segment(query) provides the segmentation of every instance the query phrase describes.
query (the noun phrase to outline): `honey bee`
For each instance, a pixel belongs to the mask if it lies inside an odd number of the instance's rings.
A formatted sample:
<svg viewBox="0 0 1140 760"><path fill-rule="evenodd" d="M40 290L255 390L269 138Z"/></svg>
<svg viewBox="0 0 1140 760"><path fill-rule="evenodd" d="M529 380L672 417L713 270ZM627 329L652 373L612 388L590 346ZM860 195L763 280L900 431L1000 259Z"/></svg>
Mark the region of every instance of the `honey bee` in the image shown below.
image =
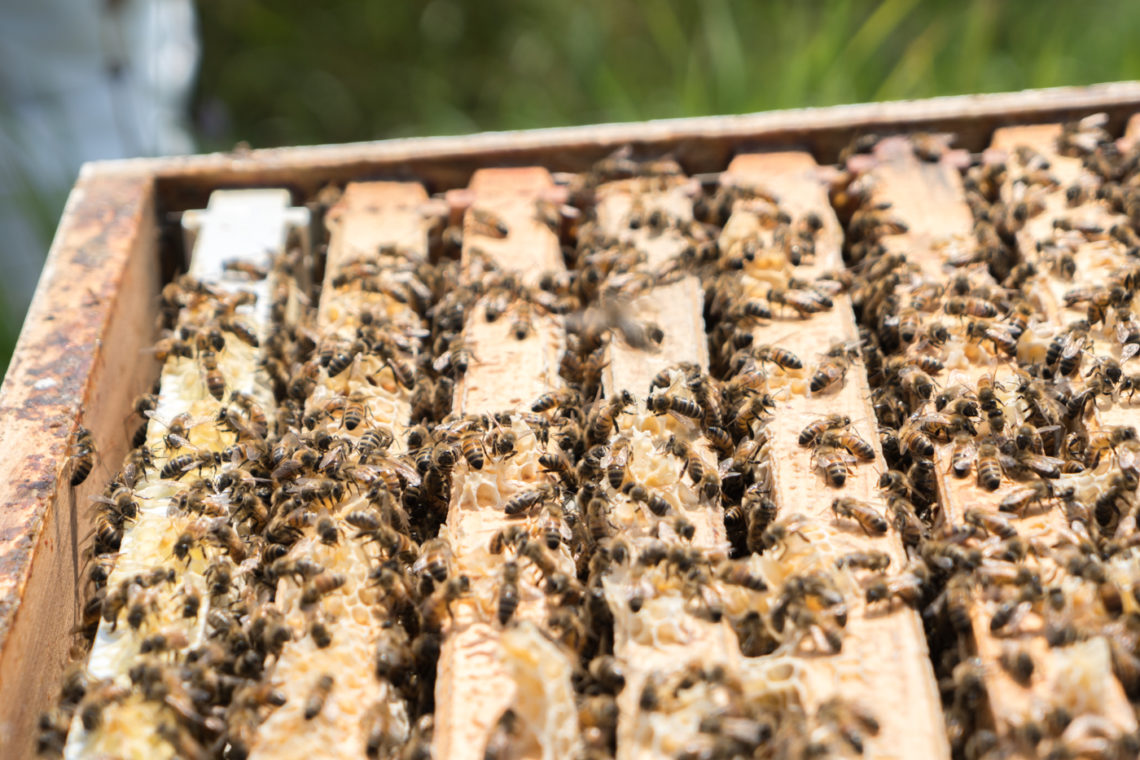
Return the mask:
<svg viewBox="0 0 1140 760"><path fill-rule="evenodd" d="M632 500L644 504L656 517L663 517L669 514L672 508L668 501L663 498L660 494L650 490L644 486L631 481L625 485L624 491Z"/></svg>
<svg viewBox="0 0 1140 760"><path fill-rule="evenodd" d="M484 207L472 206L468 211L467 219L473 233L499 239L505 238L509 235L510 229L507 223L499 214Z"/></svg>
<svg viewBox="0 0 1140 760"><path fill-rule="evenodd" d="M969 435L957 435L953 440L953 446L951 452L950 470L959 478L964 478L968 476L972 468L977 455L977 445Z"/></svg>
<svg viewBox="0 0 1140 760"><path fill-rule="evenodd" d="M832 414L809 423L800 433L798 439L799 445L805 447L812 446L825 431L846 427L851 423L850 417L846 415Z"/></svg>
<svg viewBox="0 0 1140 760"><path fill-rule="evenodd" d="M501 584L499 590L499 597L497 615L500 625L505 626L514 614L519 604L519 591L518 587L519 571L517 561L510 560L503 565L501 573Z"/></svg>
<svg viewBox="0 0 1140 760"><path fill-rule="evenodd" d="M703 434L705 438L713 449L722 456L730 455L734 448L731 436L720 426L710 426L706 427ZM1137 386L1140 390L1140 381Z"/></svg>
<svg viewBox="0 0 1140 760"><path fill-rule="evenodd" d="M787 538L792 535L798 535L806 541L810 540L802 530L811 522L804 514L795 513L785 518L771 524L763 531L757 544L765 550L770 550L786 542ZM753 543L750 539L750 548ZM750 535L752 530L750 525Z"/></svg>
<svg viewBox="0 0 1140 760"><path fill-rule="evenodd" d="M820 436L817 444L823 448L830 448L843 449L854 455L858 459L864 461L875 461L875 451L871 444L849 430L839 430L837 431L829 431Z"/></svg>
<svg viewBox="0 0 1140 760"><path fill-rule="evenodd" d="M920 425L913 421L909 421L900 429L899 440L900 446L906 451L917 457L928 459L934 456L935 451L933 443L923 431Z"/></svg>
<svg viewBox="0 0 1140 760"><path fill-rule="evenodd" d="M549 498L554 494L551 486L542 486L537 488L522 491L516 494L504 504L504 512L509 516L519 515L531 509Z"/></svg>
<svg viewBox="0 0 1140 760"><path fill-rule="evenodd" d="M312 577L305 585L302 591L300 602L301 608L306 610L311 608L327 595L342 587L348 579L342 574L325 570Z"/></svg>
<svg viewBox="0 0 1140 760"><path fill-rule="evenodd" d="M968 508L963 515L965 523L1004 539L1012 538L1018 535L1017 530L1004 515L977 508Z"/></svg>
<svg viewBox="0 0 1140 760"><path fill-rule="evenodd" d="M796 355L786 349L776 346L757 346L754 350L754 355L758 362L770 362L786 370L798 370L803 368L803 363Z"/></svg>
<svg viewBox="0 0 1140 760"><path fill-rule="evenodd" d="M703 461L690 445L675 435L671 435L665 444L665 450L682 460L683 464L681 474L688 474L694 484L702 483L705 476L705 466Z"/></svg>
<svg viewBox="0 0 1140 760"><path fill-rule="evenodd" d="M73 487L80 485L87 479L94 466L96 454L96 448L93 436L87 428L80 426L76 430L75 440L71 448L70 464L73 469L69 484Z"/></svg>
<svg viewBox="0 0 1140 760"><path fill-rule="evenodd" d="M812 394L820 394L841 387L845 379L851 360L845 355L834 356L828 354L818 365L810 381L809 387Z"/></svg>
<svg viewBox="0 0 1140 760"><path fill-rule="evenodd" d="M1116 452L1117 448L1124 444L1137 441L1137 430L1131 426L1114 426L1109 428L1089 433L1088 449L1093 458L1094 463L1099 461L1100 457L1107 452Z"/></svg>
<svg viewBox="0 0 1140 760"><path fill-rule="evenodd" d="M965 316L984 319L990 319L996 317L998 313L996 306L988 300L982 298L969 296L962 296L948 299L943 306L945 313L956 316Z"/></svg>
<svg viewBox="0 0 1140 760"><path fill-rule="evenodd" d="M849 497L836 497L830 507L836 516L851 519L858 523L865 533L869 535L880 535L886 532L889 526L886 520L879 511L869 504Z"/></svg>
<svg viewBox="0 0 1140 760"><path fill-rule="evenodd" d="M807 319L813 314L833 308L831 299L822 294L812 290L808 290L777 288L770 288L765 298L769 303L789 307L802 319Z"/></svg>
<svg viewBox="0 0 1140 760"><path fill-rule="evenodd" d="M412 571L419 575L426 573L432 577L436 583L443 584L451 574L451 570L454 565L454 556L450 544L445 538L439 537L426 541L421 548L420 555L413 566ZM497 536L498 540L503 540Z"/></svg>
<svg viewBox="0 0 1140 760"><path fill-rule="evenodd" d="M625 436L619 436L613 443L610 450L610 462L606 469L607 479L612 488L619 491L627 476L631 449L629 439Z"/></svg>
<svg viewBox="0 0 1140 760"><path fill-rule="evenodd" d="M199 348L198 360L203 371L204 382L209 393L218 401L222 401L225 395L226 387L226 380L218 365L218 358L216 352L211 349L204 350Z"/></svg>
<svg viewBox="0 0 1140 760"><path fill-rule="evenodd" d="M647 400L647 407L656 414L662 414L670 412L692 419L701 419L705 412L696 401L666 392L650 395Z"/></svg>
<svg viewBox="0 0 1140 760"><path fill-rule="evenodd" d="M589 427L591 441L604 442L608 437L610 431L617 429L617 416L630 406L634 404L635 400L633 396L629 391L623 390L618 395L601 406L596 413Z"/></svg>
<svg viewBox="0 0 1140 760"><path fill-rule="evenodd" d="M334 678L331 674L322 673L313 686L304 704L303 716L306 721L312 720L320 714L330 694L334 684Z"/></svg>
<svg viewBox="0 0 1140 760"><path fill-rule="evenodd" d="M889 567L891 559L887 553L875 550L849 552L836 560L837 569L853 568L879 572L884 571Z"/></svg>
<svg viewBox="0 0 1140 760"><path fill-rule="evenodd" d="M747 560L723 560L716 566L716 577L727 583L745 588L757 592L762 592L768 590L768 585L764 578L749 567Z"/></svg>
<svg viewBox="0 0 1140 760"><path fill-rule="evenodd" d="M1017 353L1017 339L1006 326L980 320L970 320L966 327L966 334L967 340L973 343L982 343L989 340L995 349L1006 354L1011 357Z"/></svg>
<svg viewBox="0 0 1140 760"><path fill-rule="evenodd" d="M78 713L81 723L86 731L93 732L102 724L102 715L107 708L124 700L130 693L129 689L116 683L109 679L89 685L84 696L79 704Z"/></svg>
<svg viewBox="0 0 1140 760"><path fill-rule="evenodd" d="M577 407L580 402L579 394L574 390L570 388L563 388L543 394L530 406L532 411L538 413L544 412L558 407L569 408Z"/></svg>
<svg viewBox="0 0 1140 760"><path fill-rule="evenodd" d="M992 491L996 490L1000 485L1002 477L1002 468L999 456L1000 452L997 446L991 442L986 442L978 446L976 459L978 484L987 490Z"/></svg>
<svg viewBox="0 0 1140 760"><path fill-rule="evenodd" d="M1047 481L1041 480L1016 490L1004 497L999 505L999 511L1019 514L1023 514L1031 505L1052 497L1055 493L1052 485Z"/></svg>

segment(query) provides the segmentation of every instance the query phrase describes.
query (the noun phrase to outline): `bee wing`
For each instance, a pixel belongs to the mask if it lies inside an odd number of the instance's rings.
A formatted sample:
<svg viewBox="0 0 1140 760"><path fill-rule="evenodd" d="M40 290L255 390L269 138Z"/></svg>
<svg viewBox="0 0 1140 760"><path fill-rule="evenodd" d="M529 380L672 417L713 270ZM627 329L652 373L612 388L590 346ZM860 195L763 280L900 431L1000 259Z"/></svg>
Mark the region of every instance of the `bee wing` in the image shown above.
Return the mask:
<svg viewBox="0 0 1140 760"><path fill-rule="evenodd" d="M391 457L386 457L382 460L386 466L395 471L406 480L409 485L414 487L421 485L421 478L417 470L413 467L398 459Z"/></svg>
<svg viewBox="0 0 1140 760"><path fill-rule="evenodd" d="M432 366L435 371L439 373L445 373L449 368L451 364L451 352L449 351L444 353L433 362Z"/></svg>
<svg viewBox="0 0 1140 760"><path fill-rule="evenodd" d="M1140 343L1128 343L1123 346L1120 360L1122 364L1136 355L1140 350Z"/></svg>

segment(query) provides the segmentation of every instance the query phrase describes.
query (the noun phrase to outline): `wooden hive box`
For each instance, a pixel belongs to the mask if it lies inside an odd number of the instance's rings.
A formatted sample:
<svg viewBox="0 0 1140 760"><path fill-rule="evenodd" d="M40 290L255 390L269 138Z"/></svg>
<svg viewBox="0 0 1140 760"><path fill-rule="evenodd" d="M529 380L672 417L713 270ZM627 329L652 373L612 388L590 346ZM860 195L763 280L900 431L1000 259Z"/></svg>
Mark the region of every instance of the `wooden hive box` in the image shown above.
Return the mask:
<svg viewBox="0 0 1140 760"><path fill-rule="evenodd" d="M586 172L596 162L627 144L645 156L671 155L689 176L720 174L722 182L775 182L796 208L829 214L820 270L841 267L841 233L817 175L804 175L837 161L841 150L862 133L948 132L969 152L1038 139L1033 131L1011 138L1005 129L1063 122L1100 112L1107 114L1106 130L1119 137L1140 107L1140 83L1120 84L694 119L258 151L178 158L95 163L84 167L68 201L0 395L0 484L0 754L13 758L32 754L38 716L52 705L82 611L84 554L92 528L92 497L99 493L130 446L132 401L155 383L161 367L151 356L159 292L175 272L186 270L185 246L175 222L183 211L206 208L212 191L227 189L286 188L297 206L312 202L323 186L376 181L417 183L461 212L474 203L490 204L506 217L513 214L510 193L529 193L528 204L551 184L550 174ZM881 721L894 746L876 745L879 757L948 756L920 619L859 615L851 653L877 674L848 677L841 665L812 669L806 678L827 694L832 682L866 690L872 699L898 688L911 716L905 723ZM774 478L812 519L831 518L824 502L818 515L797 457L809 455L792 442L803 425L827 412L846 411L867 440L879 440L868 412L867 380L860 367L850 377L844 393L818 406L806 399L789 404L787 419L772 432L778 450L789 454ZM608 363L606 390L644 386L657 370L678 360L709 363L700 326L700 292L681 281L669 299L679 310L655 313L652 302L641 305L680 343L669 348L669 362L617 348ZM921 171L885 144L865 171L878 177L875 191L901 211L913 239L897 243L917 252L934 237L958 235L952 219L936 230L920 201L962 203L938 197L941 178ZM520 388L493 388L495 377L468 379L456 388L456 403L476 413L528 403L550 385L537 369L534 377L516 378ZM473 721L485 732L495 719L458 705L479 691L450 695L464 718L439 717L435 744L444 757L466 757ZM838 301L834 318L814 325L797 350L804 356L825 352L834 338L858 339L847 300ZM77 489L69 486L71 448L79 425L90 430L100 453L90 478ZM534 239L496 253L508 268L525 270L528 256L558 258L557 246L536 231ZM723 515L700 513L695 538L713 551L724 542ZM979 656L996 662L999 653L985 632L992 611L974 610ZM620 217L628 187L599 188L599 206ZM498 675L461 664L449 673L451 688ZM640 644L620 619L615 622L615 647L634 657ZM940 490L951 523L963 519L951 511L968 497L951 483ZM858 470L850 485L868 498L874 487L874 472ZM715 649L727 629L711 624L693 636ZM1136 721L1118 688L1104 698L1121 701L1120 724L1134 730ZM561 328L553 323L536 329L557 344ZM771 333L756 332L756 341L774 344L787 336ZM527 173L479 172L513 167L539 167ZM902 563L901 546L883 544L883 550ZM991 699L1013 685L988 683ZM464 534L460 518L448 519L453 536ZM627 676L638 685L647 677L634 669ZM638 727L624 724L618 742ZM667 188L654 203L669 204ZM867 543L858 537L849 539L855 549ZM445 645L443 657L463 643ZM993 725L1002 727L1000 705Z"/></svg>

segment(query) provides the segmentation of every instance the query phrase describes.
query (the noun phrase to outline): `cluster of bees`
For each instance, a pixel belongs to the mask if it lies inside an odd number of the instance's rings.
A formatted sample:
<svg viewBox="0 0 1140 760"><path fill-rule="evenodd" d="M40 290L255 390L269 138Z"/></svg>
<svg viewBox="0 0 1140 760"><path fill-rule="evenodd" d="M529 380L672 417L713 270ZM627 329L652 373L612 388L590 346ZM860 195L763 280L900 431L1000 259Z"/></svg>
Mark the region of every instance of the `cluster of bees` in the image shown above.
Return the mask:
<svg viewBox="0 0 1140 760"><path fill-rule="evenodd" d="M979 608L988 634L1008 640L998 664L1018 684L1035 684L1037 662L1022 641L1032 619L1051 646L1105 638L1115 674L1130 698L1140 697L1140 638L1130 612L1140 444L1131 425L1096 423L1101 409L1130 401L1140 382L1125 365L1140 349L1131 303L1140 275L1124 263L1087 286L1089 242L1120 247L1122 263L1137 251L1136 153L1121 153L1094 122L1066 127L1060 150L1083 160L1086 179L1063 189L1067 209L1096 204L1120 215L1114 227L1058 215L1030 257L1018 244L1060 186L1045 157L1028 150L972 166L964 179L976 226L968 254L949 252L953 274L935 283L884 240L907 230L859 179L835 197L846 222L850 270L798 279L794 267L812 261L821 222L815 214L792 218L760 191L736 185L709 186L695 197L692 220L635 205L628 226L684 238L683 252L663 271L651 272L638 245L605 234L590 213L595 191L607 182L637 178L649 193L679 176L677 164L614 155L574 181L571 208L538 204L535 214L560 235L570 270L545 275L533 286L474 251L463 275L451 255L461 233L450 228L427 259L394 248L343 266L329 284L347 306L331 328L294 297L294 272L308 264L295 249L270 272L245 273L271 282L270 331L260 334L242 315L252 296L183 278L164 289L158 359L187 365L212 414L163 416L165 387L139 399L135 447L98 502L83 630L131 631L130 682L69 674L57 709L42 718L41 750L60 753L72 722L95 733L116 705L151 704L159 738L184 757L245 757L257 747L259 729L275 719L317 726L346 678L326 669L291 683L287 662L315 656L354 636L345 610L363 600L374 681L384 684L385 708L370 708L363 755L390 758L430 758L436 669L442 640L459 607L486 595L480 614L503 630L517 625L528 586L549 598L541 628L571 659L584 758L616 754L620 696L632 678L643 714L694 710L701 716L679 757L801 757L861 753L879 722L857 703L831 699L810 712L794 700L753 693L739 674L706 664L635 674L615 654L616 621L629 614L647 620L671 597L694 619L730 627L747 659L785 651L841 652L848 606L836 573L857 570L866 605L908 604L923 611L945 690L948 729L955 750L968 757L1003 757L1013 753L1126 755L1133 736L1100 730L1059 703L1001 735L976 721L991 675L969 646ZM790 537L805 529L802 515L780 515L768 425L778 409L783 372L804 372L802 359L785 348L754 343L754 326L826 312L843 291L852 294L862 339L825 348L806 372L806 391L821 396L841 387L860 358L867 368L887 468L880 481L885 509L841 494L853 468L873 462L877 452L840 413L819 418L798 435L832 496L831 510L870 536L898 532L910 561L898 569L882 551L852 552L832 567L769 577L756 555L780 558ZM479 360L464 343L463 327L477 309L487 321L508 320L518 341L532 335L536 314L565 317L564 387L534 400L529 409L465 416L451 412L456 383ZM665 334L627 311L631 299L686 276L698 276L705 290L710 366L681 362L659 373L646 388L602 390L612 350L656 351ZM478 578L440 532L465 478L536 465L539 473L500 501L509 524L491 538L494 574ZM158 483L174 495L169 513L181 527L163 563L114 576L119 551ZM764 208L765 241L720 250L717 233L742 202ZM236 343L256 351L273 408L230 382L225 358ZM487 758L509 758L522 731L518 709L506 709L488 737ZM946 482L975 483L980 493L998 492L993 508L971 503L958 516L944 513ZM1061 510L1066 526L1051 544L1022 532L1020 521ZM729 548L701 544L696 515L722 512ZM1060 281L1062 310L1084 312L1068 324L1050 326L1041 294ZM75 440L72 483L83 482L96 459L89 432ZM482 235L507 236L506 222L482 211L473 220ZM784 273L760 292L741 283L759 266ZM918 153L936 161L944 148L936 141Z"/></svg>
<svg viewBox="0 0 1140 760"><path fill-rule="evenodd" d="M1137 435L1127 416L1133 382L1126 363L1140 348L1131 305L1135 289L1135 152L1121 152L1095 119L1064 126L1057 148L1060 155L1080 159L1085 169L1065 187L1048 157L1026 146L976 163L963 176L967 202L974 215L973 241L940 254L937 280L889 239L907 232L907 223L874 198L874 184L858 179L843 192L850 200L847 244L854 276L852 292L888 470L881 477L888 518L907 546L910 564L867 585L868 603L906 603L923 611L938 673L943 679L948 731L954 749L967 757L1132 757L1140 739L1097 713L1081 713L1082 699L1042 675L1041 651L1093 641L1107 645L1113 672L1130 698L1140 696L1140 655L1129 605L1120 601L1132 593L1132 550L1136 543ZM988 685L1005 677L1033 693L1031 712L993 727L981 719ZM1001 653L992 663L974 655L976 635L997 638ZM936 162L942 150L915 153Z"/></svg>

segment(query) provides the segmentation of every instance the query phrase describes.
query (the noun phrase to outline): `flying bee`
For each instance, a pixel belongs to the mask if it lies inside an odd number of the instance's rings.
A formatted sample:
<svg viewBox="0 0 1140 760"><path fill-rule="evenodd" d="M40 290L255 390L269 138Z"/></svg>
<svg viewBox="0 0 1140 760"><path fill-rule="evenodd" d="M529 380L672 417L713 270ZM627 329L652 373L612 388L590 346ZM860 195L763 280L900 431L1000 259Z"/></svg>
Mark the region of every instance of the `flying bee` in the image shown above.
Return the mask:
<svg viewBox="0 0 1140 760"><path fill-rule="evenodd" d="M824 432L845 427L852 423L848 415L832 414L809 423L800 433L798 439L799 446L811 447Z"/></svg>
<svg viewBox="0 0 1140 760"><path fill-rule="evenodd" d="M503 566L501 573L501 584L499 590L499 595L497 615L500 625L505 626L514 614L519 604L519 591L518 587L519 573L518 563L514 560L508 560Z"/></svg>
<svg viewBox="0 0 1140 760"><path fill-rule="evenodd" d="M73 469L69 484L73 487L80 485L85 481L94 467L96 452L93 434L86 428L80 425L76 430L75 440L71 448L70 462Z"/></svg>
<svg viewBox="0 0 1140 760"><path fill-rule="evenodd" d="M831 508L836 517L844 517L853 520L858 523L865 533L869 535L880 535L886 532L889 526L885 518L871 504L847 497L838 497L833 500Z"/></svg>

